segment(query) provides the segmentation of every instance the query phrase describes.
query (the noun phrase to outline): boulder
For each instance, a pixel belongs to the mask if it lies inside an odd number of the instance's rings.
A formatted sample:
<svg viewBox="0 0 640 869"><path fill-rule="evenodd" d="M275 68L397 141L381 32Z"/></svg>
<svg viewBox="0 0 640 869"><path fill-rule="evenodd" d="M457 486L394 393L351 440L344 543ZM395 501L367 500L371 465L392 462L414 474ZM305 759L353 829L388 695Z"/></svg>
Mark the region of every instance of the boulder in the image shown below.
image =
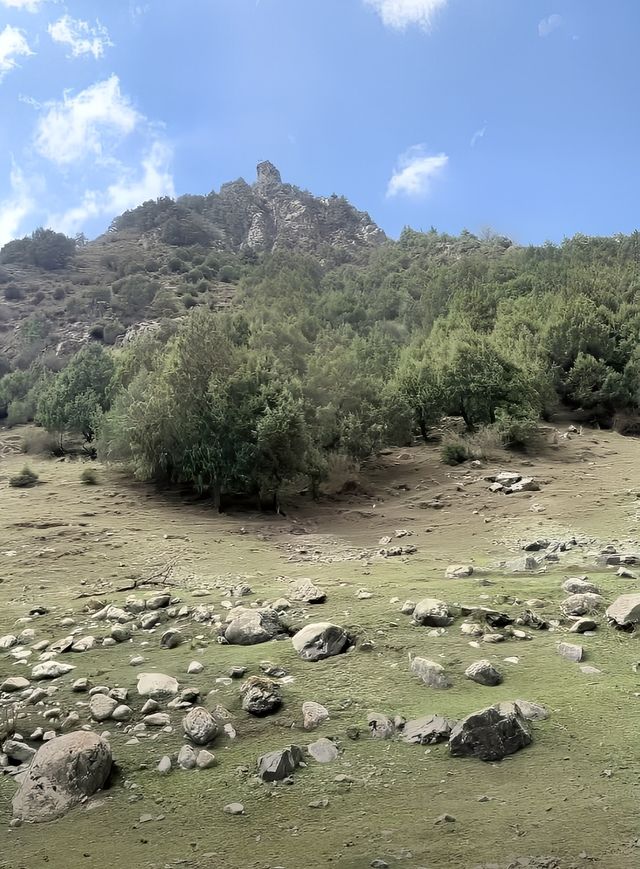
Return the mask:
<svg viewBox="0 0 640 869"><path fill-rule="evenodd" d="M9 677L6 680L0 684L0 691L10 693L18 692L26 689L30 687L30 683L29 680L21 676L15 676Z"/></svg>
<svg viewBox="0 0 640 869"><path fill-rule="evenodd" d="M303 726L305 730L312 730L317 728L320 724L329 719L329 711L321 704L311 701L307 701L302 704Z"/></svg>
<svg viewBox="0 0 640 869"><path fill-rule="evenodd" d="M448 740L452 729L457 722L436 714L424 716L420 718L408 721L405 725L402 733L402 737L405 742L412 744L428 745Z"/></svg>
<svg viewBox="0 0 640 869"><path fill-rule="evenodd" d="M337 759L339 755L338 749L334 742L327 738L323 737L307 746L307 751L313 759L320 763L326 763L331 762Z"/></svg>
<svg viewBox="0 0 640 869"><path fill-rule="evenodd" d="M452 729L449 740L449 749L452 756L472 756L484 761L498 761L531 744L531 736L522 717L514 712L503 712L493 706L474 713L464 718Z"/></svg>
<svg viewBox="0 0 640 869"><path fill-rule="evenodd" d="M502 682L502 676L498 670L493 666L489 660L484 659L473 663L465 670L465 676L469 679L479 684L486 686L496 686Z"/></svg>
<svg viewBox="0 0 640 869"><path fill-rule="evenodd" d="M21 740L15 739L7 739L2 746L2 752L11 760L17 763L30 763L36 754L36 750L31 747Z"/></svg>
<svg viewBox="0 0 640 869"><path fill-rule="evenodd" d="M524 700L519 699L514 701L502 701L493 705L497 710L503 714L515 714L528 721L535 720L546 720L549 716L547 709L540 704Z"/></svg>
<svg viewBox="0 0 640 869"><path fill-rule="evenodd" d="M437 663L421 657L414 657L411 661L410 667L412 672L421 679L423 683L432 688L443 689L450 688L452 684L443 667Z"/></svg>
<svg viewBox="0 0 640 869"><path fill-rule="evenodd" d="M384 739L388 739L395 735L396 730L395 723L386 715L379 713L369 713L367 717L367 723L370 734L373 738Z"/></svg>
<svg viewBox="0 0 640 869"><path fill-rule="evenodd" d="M419 624L424 626L443 627L450 625L453 621L448 605L442 600L431 598L424 598L417 603L413 612L413 618Z"/></svg>
<svg viewBox="0 0 640 869"><path fill-rule="evenodd" d="M171 600L171 595L168 593L160 593L147 599L145 603L146 609L152 611L168 607Z"/></svg>
<svg viewBox="0 0 640 869"><path fill-rule="evenodd" d="M596 630L598 626L598 622L591 618L585 617L581 617L576 620L569 630L572 633L576 633L581 634L587 632Z"/></svg>
<svg viewBox="0 0 640 869"><path fill-rule="evenodd" d="M295 584L289 596L291 600L312 604L318 604L326 601L326 593L320 589L309 579L303 579Z"/></svg>
<svg viewBox="0 0 640 869"><path fill-rule="evenodd" d="M0 637L0 650L7 650L13 647L18 644L18 638L14 635L7 635Z"/></svg>
<svg viewBox="0 0 640 869"><path fill-rule="evenodd" d="M271 752L259 757L258 762L258 774L264 781L269 782L283 780L293 773L303 760L303 754L301 749L297 745L292 745L284 749Z"/></svg>
<svg viewBox="0 0 640 869"><path fill-rule="evenodd" d="M53 679L71 672L75 667L72 665L52 660L37 664L33 667L31 675L34 680Z"/></svg>
<svg viewBox="0 0 640 869"><path fill-rule="evenodd" d="M242 708L251 714L257 716L264 716L278 709L282 704L282 697L278 685L270 679L264 677L252 676L242 685L240 691L242 698Z"/></svg>
<svg viewBox="0 0 640 869"><path fill-rule="evenodd" d="M14 818L30 822L45 822L58 817L103 787L110 775L112 764L111 748L105 739L89 731L78 731L52 739L39 749L13 799L13 812Z"/></svg>
<svg viewBox="0 0 640 869"><path fill-rule="evenodd" d="M218 734L219 730L218 724L215 718L203 707L196 707L190 711L183 720L182 725L184 733L191 741L197 745L206 745L213 741Z"/></svg>
<svg viewBox="0 0 640 869"><path fill-rule="evenodd" d="M327 622L320 622L307 625L292 637L292 643L299 656L304 660L313 662L340 654L346 651L350 643L350 639L344 629L334 624Z"/></svg>
<svg viewBox="0 0 640 869"><path fill-rule="evenodd" d="M628 628L640 623L640 593L626 594L619 597L606 609L606 615L610 623L619 628Z"/></svg>
<svg viewBox="0 0 640 869"><path fill-rule="evenodd" d="M196 768L197 756L193 748L189 745L183 745L180 750L177 757L177 763L180 768L187 770Z"/></svg>
<svg viewBox="0 0 640 869"><path fill-rule="evenodd" d="M466 565L454 564L447 567L445 574L446 578L462 578L471 576L474 571L473 565Z"/></svg>
<svg viewBox="0 0 640 869"><path fill-rule="evenodd" d="M589 593L600 595L600 590L598 586L589 581L587 577L569 577L562 585L562 589L569 595Z"/></svg>
<svg viewBox="0 0 640 869"><path fill-rule="evenodd" d="M504 487L504 494L513 494L525 492L540 491L540 485L532 478L523 478L510 485Z"/></svg>
<svg viewBox="0 0 640 869"><path fill-rule="evenodd" d="M169 629L162 634L160 641L161 648L170 649L176 648L184 642L183 636L179 630L175 629Z"/></svg>
<svg viewBox="0 0 640 869"><path fill-rule="evenodd" d="M274 609L255 610L241 609L230 614L230 622L224 631L224 636L228 643L233 644L247 646L267 642L277 636L282 630L278 614Z"/></svg>
<svg viewBox="0 0 640 869"><path fill-rule="evenodd" d="M138 675L137 691L140 696L149 698L160 701L165 700L169 700L176 696L179 688L177 680L170 676L159 673L142 673Z"/></svg>
<svg viewBox="0 0 640 869"><path fill-rule="evenodd" d="M563 601L560 606L564 614L570 616L583 616L597 611L603 608L605 603L604 599L601 595L593 593L581 593L571 595Z"/></svg>
<svg viewBox="0 0 640 869"><path fill-rule="evenodd" d="M579 664L583 657L583 647L579 645L562 642L559 642L556 647L559 655L568 660Z"/></svg>
<svg viewBox="0 0 640 869"><path fill-rule="evenodd" d="M108 720L118 706L118 701L104 694L99 693L92 696L89 705L90 713L93 720L100 722Z"/></svg>

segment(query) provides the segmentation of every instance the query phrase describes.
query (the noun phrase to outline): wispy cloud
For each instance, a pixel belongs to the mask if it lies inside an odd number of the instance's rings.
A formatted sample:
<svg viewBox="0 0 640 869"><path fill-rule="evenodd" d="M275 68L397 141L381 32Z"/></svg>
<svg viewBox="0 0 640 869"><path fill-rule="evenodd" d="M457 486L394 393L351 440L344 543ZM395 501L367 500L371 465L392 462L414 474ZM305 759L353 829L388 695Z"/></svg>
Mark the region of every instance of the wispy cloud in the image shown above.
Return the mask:
<svg viewBox="0 0 640 869"><path fill-rule="evenodd" d="M132 106L127 98L121 92L118 76L113 75L108 79L90 86L73 97L65 93L61 102L52 103L38 123L35 139L36 149L42 156L59 165L67 165L90 155L99 161L109 159L105 146L126 136L134 130L142 117Z"/></svg>
<svg viewBox="0 0 640 869"><path fill-rule="evenodd" d="M559 14L554 13L540 21L538 25L538 35L543 38L549 36L554 31L562 26L563 20Z"/></svg>
<svg viewBox="0 0 640 869"><path fill-rule="evenodd" d="M45 0L0 0L0 4L8 8L12 8L33 13L37 12L39 8Z"/></svg>
<svg viewBox="0 0 640 869"><path fill-rule="evenodd" d="M449 160L448 156L443 153L431 155L426 152L424 145L417 145L410 148L400 156L387 188L387 196L391 197L402 194L415 197L424 196L429 193L432 180L440 175L447 165Z"/></svg>
<svg viewBox="0 0 640 869"><path fill-rule="evenodd" d="M417 25L428 31L431 28L435 14L447 5L448 0L364 0L365 4L371 7L377 11L385 25L402 31L411 25Z"/></svg>
<svg viewBox="0 0 640 869"><path fill-rule="evenodd" d="M478 141L480 141L485 136L487 128L486 123L483 127L475 131L470 141L470 147L474 148Z"/></svg>
<svg viewBox="0 0 640 869"><path fill-rule="evenodd" d="M139 3L134 0L130 0L129 7L129 15L132 23L137 24L150 10L150 3Z"/></svg>
<svg viewBox="0 0 640 869"><path fill-rule="evenodd" d="M0 33L0 81L10 71L18 66L16 58L23 56L29 56L33 54L22 31L17 28L7 25Z"/></svg>
<svg viewBox="0 0 640 869"><path fill-rule="evenodd" d="M176 197L171 169L172 151L166 143L156 141L144 156L139 167L121 167L118 178L104 190L86 190L79 204L58 215L50 215L47 224L67 234L75 234L84 228L89 220L104 217L113 217L148 200L164 196Z"/></svg>
<svg viewBox="0 0 640 869"><path fill-rule="evenodd" d="M17 236L23 221L32 211L35 205L35 201L29 184L20 169L14 165L10 175L11 196L0 202L0 247Z"/></svg>
<svg viewBox="0 0 640 869"><path fill-rule="evenodd" d="M103 55L107 47L111 47L113 44L105 27L98 22L92 27L88 22L71 18L68 14L48 26L48 31L54 42L68 46L70 50L70 57L79 57L90 53L97 60Z"/></svg>

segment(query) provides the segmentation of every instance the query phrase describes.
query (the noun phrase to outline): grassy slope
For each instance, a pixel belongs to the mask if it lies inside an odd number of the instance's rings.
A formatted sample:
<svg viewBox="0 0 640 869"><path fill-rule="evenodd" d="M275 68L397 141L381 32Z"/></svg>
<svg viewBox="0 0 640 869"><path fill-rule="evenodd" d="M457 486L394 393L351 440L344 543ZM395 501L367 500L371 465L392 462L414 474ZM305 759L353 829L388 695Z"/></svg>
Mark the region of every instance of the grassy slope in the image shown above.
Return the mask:
<svg viewBox="0 0 640 869"><path fill-rule="evenodd" d="M113 750L125 781L137 783L136 791L116 784L90 811L79 810L46 827L7 828L14 784L0 777L0 814L4 828L0 867L149 866L181 865L301 869L331 865L363 869L377 856L402 867L471 866L530 854L559 856L562 867L592 865L578 856L584 851L608 869L637 865L638 758L634 746L640 711L637 676L631 670L639 651L637 637L602 629L584 640L588 660L604 673L589 677L554 652L559 633L536 633L534 640L473 649L455 625L441 638L431 638L398 612L388 599L440 595L450 603L540 597L550 602L544 612L553 618L563 594L559 587L564 575L587 570L576 553L544 576L507 576L489 569L490 587L472 580L444 580L444 568L450 561L469 561L489 567L517 550L517 540L546 533L579 534L606 542L632 539L637 527L637 502L631 493L640 444L609 434L587 432L535 461L531 472L548 481L540 493L511 499L489 494L484 482L464 478L465 470L444 468L432 449L418 448L381 459L366 473L367 494L324 503L317 509L301 502L283 519L244 515L220 517L175 495L167 498L103 470L100 487L81 487L79 462L32 461L43 482L31 491L10 490L5 477L20 467L23 457L9 455L0 465L0 552L16 551L2 557L0 635L38 601L52 608L50 615L34 622L38 639L64 636L59 620L70 613L83 624L77 593L152 572L155 567L175 560L177 576L186 578L182 600L217 604L234 576L247 576L257 599L286 595L286 577L310 576L329 592L328 603L312 609L311 617L357 626L376 648L313 665L298 661L288 641L247 648L218 646L207 628L187 621L184 630L191 642L168 653L157 649L158 634L137 634L131 644L73 656L74 677L87 676L96 684L135 686L135 671L127 661L140 652L148 659L142 670L156 668L209 691L234 714L239 739L216 744L219 765L209 772L175 772L165 779L153 772L159 757L181 745L178 714L175 731L127 748L124 735L111 726ZM536 725L533 746L498 765L449 758L445 747L423 748L345 736L348 724L365 725L368 710L411 716L437 711L456 717L498 700L519 697L542 702L552 710L551 720ZM235 664L255 665L266 658L284 665L295 678L285 689L282 713L263 721L248 720L238 705L238 685L220 686L214 681ZM262 752L294 742L303 744L320 735L340 738L344 751L337 763L300 770L292 787L256 786L245 772ZM420 551L409 559L322 561L345 546L376 549L379 536L407 527ZM442 660L455 679L451 691L433 692L417 683L408 672L408 652ZM482 656L495 660L506 676L502 686L486 689L463 679L465 666ZM308 698L328 705L332 717L313 737L300 730L300 704ZM636 583L589 570L610 599ZM416 502L442 492L450 506L438 512L416 508ZM56 698L66 710L85 699L68 693L69 680L63 680ZM227 817L221 807L233 799L245 803L246 817ZM189 660L202 660L206 669L200 677L185 676ZM306 563L294 555L297 548L320 552L319 560ZM21 671L5 654L0 660L0 676ZM457 816L456 824L433 825L444 812ZM19 528L16 523L53 522L61 526ZM192 589L211 587L209 597L192 599ZM359 587L375 592L371 600L356 600ZM310 800L329 798L325 809L308 808ZM350 786L333 782L339 772L354 778ZM543 514L530 512L532 502L547 507ZM148 813L158 820L139 825L140 816ZM518 665L502 661L513 654L521 659Z"/></svg>

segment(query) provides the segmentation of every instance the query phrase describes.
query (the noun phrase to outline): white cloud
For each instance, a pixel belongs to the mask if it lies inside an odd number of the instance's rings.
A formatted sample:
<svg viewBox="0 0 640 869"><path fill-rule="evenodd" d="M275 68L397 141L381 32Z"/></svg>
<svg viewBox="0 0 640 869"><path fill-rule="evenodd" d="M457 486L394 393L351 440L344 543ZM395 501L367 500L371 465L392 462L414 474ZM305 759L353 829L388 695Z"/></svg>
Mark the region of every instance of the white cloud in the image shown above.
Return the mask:
<svg viewBox="0 0 640 869"><path fill-rule="evenodd" d="M35 206L35 202L28 184L23 174L17 167L13 166L10 177L11 191L10 197L0 202L0 247L17 236L23 220L31 213Z"/></svg>
<svg viewBox="0 0 640 869"><path fill-rule="evenodd" d="M0 0L0 3L6 7L20 10L24 10L31 13L37 12L42 2L46 2L46 0Z"/></svg>
<svg viewBox="0 0 640 869"><path fill-rule="evenodd" d="M0 81L11 70L18 66L16 57L24 56L28 56L33 54L22 31L8 24L0 34Z"/></svg>
<svg viewBox="0 0 640 869"><path fill-rule="evenodd" d="M130 0L129 11L130 18L133 24L137 24L150 10L150 3L137 3L132 0Z"/></svg>
<svg viewBox="0 0 640 869"><path fill-rule="evenodd" d="M471 139L470 143L470 147L474 148L478 141L484 138L487 128L486 123L483 127L475 131Z"/></svg>
<svg viewBox="0 0 640 869"><path fill-rule="evenodd" d="M166 196L175 197L175 189L170 168L172 153L166 142L155 141L137 169L120 168L118 180L111 184L104 191L88 190L84 193L80 204L59 215L50 216L48 224L60 231L73 235L83 229L89 220L104 217L111 218L150 199Z"/></svg>
<svg viewBox="0 0 640 869"><path fill-rule="evenodd" d="M402 30L411 25L417 25L426 30L430 29L436 12L448 5L448 0L363 0L366 4L372 7L377 11L385 25L397 29Z"/></svg>
<svg viewBox="0 0 640 869"><path fill-rule="evenodd" d="M563 20L559 14L554 13L540 21L538 25L538 33L540 37L547 37L555 30L562 26Z"/></svg>
<svg viewBox="0 0 640 869"><path fill-rule="evenodd" d="M54 42L69 46L71 57L78 57L89 54L93 55L95 59L99 59L104 53L106 48L113 45L105 27L98 22L93 28L88 22L72 18L67 14L48 26L48 31Z"/></svg>
<svg viewBox="0 0 640 869"><path fill-rule="evenodd" d="M417 145L410 148L401 155L388 185L387 196L391 197L400 194L412 196L423 196L429 192L431 181L441 173L447 165L449 159L447 155L443 153L432 155L426 154L424 145Z"/></svg>
<svg viewBox="0 0 640 869"><path fill-rule="evenodd" d="M90 155L99 162L109 161L107 143L127 137L143 119L121 92L118 76L112 75L109 79L96 83L72 97L65 93L61 102L52 104L38 123L35 139L36 150L44 157L60 165L68 165Z"/></svg>

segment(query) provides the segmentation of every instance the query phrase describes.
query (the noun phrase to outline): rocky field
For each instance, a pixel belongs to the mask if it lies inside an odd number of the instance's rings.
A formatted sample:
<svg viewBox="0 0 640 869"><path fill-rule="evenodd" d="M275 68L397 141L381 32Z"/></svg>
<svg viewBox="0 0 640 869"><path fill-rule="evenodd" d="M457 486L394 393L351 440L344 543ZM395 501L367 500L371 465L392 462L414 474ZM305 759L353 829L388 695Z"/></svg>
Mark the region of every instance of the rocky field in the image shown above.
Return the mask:
<svg viewBox="0 0 640 869"><path fill-rule="evenodd" d="M368 464L358 490L313 503L300 496L278 517L246 513L218 515L203 501L130 483L94 462L98 485L82 485L83 460L30 459L40 481L31 488L11 488L7 480L24 465L18 430L0 433L0 821L3 831L0 867L223 867L231 869L407 867L632 867L640 861L636 735L640 719L639 647L634 625L640 612L640 546L637 542L640 442L600 431L546 432L547 447L539 457L501 456L452 468L442 465L437 447L389 451Z"/></svg>

